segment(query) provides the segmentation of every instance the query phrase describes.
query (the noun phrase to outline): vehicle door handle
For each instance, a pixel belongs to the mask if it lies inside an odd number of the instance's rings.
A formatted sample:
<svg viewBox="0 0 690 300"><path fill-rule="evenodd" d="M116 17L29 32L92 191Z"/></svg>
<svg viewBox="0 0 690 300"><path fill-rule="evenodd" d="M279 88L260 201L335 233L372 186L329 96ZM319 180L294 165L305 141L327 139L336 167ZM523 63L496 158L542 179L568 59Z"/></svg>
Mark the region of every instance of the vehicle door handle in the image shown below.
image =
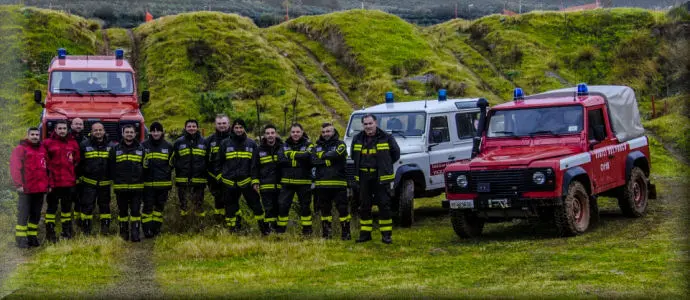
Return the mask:
<svg viewBox="0 0 690 300"><path fill-rule="evenodd" d="M455 156L450 156L449 155L448 160L454 160L455 158Z"/></svg>

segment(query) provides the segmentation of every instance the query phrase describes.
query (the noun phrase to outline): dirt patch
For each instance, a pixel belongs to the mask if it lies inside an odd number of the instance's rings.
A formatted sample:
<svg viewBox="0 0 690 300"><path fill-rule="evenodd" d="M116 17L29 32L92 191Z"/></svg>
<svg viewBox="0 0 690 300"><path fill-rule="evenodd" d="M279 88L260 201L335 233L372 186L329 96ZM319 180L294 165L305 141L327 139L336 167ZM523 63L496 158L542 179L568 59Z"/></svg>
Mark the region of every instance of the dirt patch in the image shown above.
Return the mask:
<svg viewBox="0 0 690 300"><path fill-rule="evenodd" d="M120 266L122 274L118 281L108 286L98 294L97 298L138 299L154 299L163 297L158 284L155 279L155 265L153 261L153 256L154 240L143 240L139 243L131 243L127 244L127 250L123 256Z"/></svg>

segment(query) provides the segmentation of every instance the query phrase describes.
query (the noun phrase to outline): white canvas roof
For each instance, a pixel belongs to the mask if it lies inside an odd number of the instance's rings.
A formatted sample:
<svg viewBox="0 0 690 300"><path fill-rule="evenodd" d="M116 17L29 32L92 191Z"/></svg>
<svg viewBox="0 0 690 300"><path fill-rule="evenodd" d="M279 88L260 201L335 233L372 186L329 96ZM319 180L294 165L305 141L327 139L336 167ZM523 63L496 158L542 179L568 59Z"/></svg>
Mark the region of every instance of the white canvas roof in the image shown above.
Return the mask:
<svg viewBox="0 0 690 300"><path fill-rule="evenodd" d="M644 135L644 129L641 123L638 106L634 92L631 87L623 86L588 86L589 95L599 95L605 97L613 132L621 143ZM577 89L576 87L568 88L550 91L526 97L526 99L541 99L545 98L573 96Z"/></svg>

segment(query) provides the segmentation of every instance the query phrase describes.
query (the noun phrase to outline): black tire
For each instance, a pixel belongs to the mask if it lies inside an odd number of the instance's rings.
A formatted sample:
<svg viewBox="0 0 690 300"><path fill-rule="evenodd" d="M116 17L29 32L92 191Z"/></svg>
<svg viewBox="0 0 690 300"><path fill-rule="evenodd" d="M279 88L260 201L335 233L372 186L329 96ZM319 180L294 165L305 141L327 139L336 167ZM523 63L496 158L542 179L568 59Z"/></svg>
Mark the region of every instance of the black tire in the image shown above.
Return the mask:
<svg viewBox="0 0 690 300"><path fill-rule="evenodd" d="M627 217L635 218L643 216L646 214L646 210L648 203L649 192L648 181L643 171L639 167L634 167L631 171L631 175L617 198L619 206L623 214Z"/></svg>
<svg viewBox="0 0 690 300"><path fill-rule="evenodd" d="M451 222L454 230L457 235L462 238L475 238L481 236L485 222L485 220L476 216L475 214L470 211L466 210L451 210Z"/></svg>
<svg viewBox="0 0 690 300"><path fill-rule="evenodd" d="M590 198L584 186L580 182L575 181L569 184L567 196L566 195L562 205L554 208L554 222L561 236L574 236L584 233L589 227L591 214L590 213Z"/></svg>
<svg viewBox="0 0 690 300"><path fill-rule="evenodd" d="M398 203L398 214L400 226L405 227L411 227L414 222L414 181L411 179L404 179L401 184L399 197L397 197Z"/></svg>

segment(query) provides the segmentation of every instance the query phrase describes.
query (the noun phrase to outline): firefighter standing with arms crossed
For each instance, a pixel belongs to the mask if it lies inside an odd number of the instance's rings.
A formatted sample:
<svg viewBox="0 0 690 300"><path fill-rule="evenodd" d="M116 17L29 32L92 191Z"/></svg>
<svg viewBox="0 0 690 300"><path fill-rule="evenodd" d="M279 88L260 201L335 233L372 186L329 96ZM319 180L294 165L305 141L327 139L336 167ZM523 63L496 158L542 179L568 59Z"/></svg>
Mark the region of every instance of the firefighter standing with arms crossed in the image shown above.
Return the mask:
<svg viewBox="0 0 690 300"><path fill-rule="evenodd" d="M150 127L149 138L142 143L145 152L144 161L144 191L142 219L142 226L145 238L150 238L156 236L160 233L163 221L163 213L165 204L167 201L169 192L172 186L170 159L172 152L172 145L166 141L163 126L158 122L153 122Z"/></svg>
<svg viewBox="0 0 690 300"><path fill-rule="evenodd" d="M279 198L279 214L276 229L276 233L284 233L288 222L289 214L292 204L294 195L297 194L299 203L299 207L300 223L302 227L302 234L305 236L311 235L312 231L311 198L311 185L312 181L311 176L311 153L313 146L304 133L303 127L298 122L291 125L290 136L280 149L278 155L281 166L281 181L282 187Z"/></svg>
<svg viewBox="0 0 690 300"><path fill-rule="evenodd" d="M350 221L351 217L349 213L346 187L347 187L345 168L346 164L347 152L345 143L339 139L339 134L331 123L323 123L321 130L321 135L313 150L312 157L312 164L316 167L315 186L315 205L321 210L322 234L323 238L330 239L332 235L332 205L335 201L339 215L339 219L341 226L341 240L351 240L350 229Z"/></svg>
<svg viewBox="0 0 690 300"><path fill-rule="evenodd" d="M251 139L247 137L245 130L245 123L242 119L238 119L233 122L232 128L233 132L230 137L222 142L218 153L222 164L222 181L227 188L224 192L226 217L226 222L231 231L236 232L240 230L241 226L241 222L239 202L240 195L244 196L248 206L252 209L255 218L263 235L269 234L268 226L264 220L264 213L258 192L259 188L258 184L259 180L252 176L253 156L254 151L257 147L256 143Z"/></svg>
<svg viewBox="0 0 690 300"><path fill-rule="evenodd" d="M213 213L214 217L223 218L225 215L225 205L223 197L223 193L224 187L220 178L222 167L218 153L221 142L230 136L229 127L229 117L220 113L215 119L215 133L206 138L207 159L209 178L208 183L210 191L214 199L214 208Z"/></svg>
<svg viewBox="0 0 690 300"><path fill-rule="evenodd" d="M364 242L372 240L371 233L373 228L372 209L372 203L377 201L379 210L379 229L382 235L382 242L388 244L392 243L392 230L391 203L390 199L393 189L394 174L393 165L400 157L400 150L393 136L378 128L376 117L372 114L366 114L361 120L363 127L363 131L359 132L353 139L350 153L354 161L355 169L358 173L354 180L358 182L360 193L360 235L357 242Z"/></svg>
<svg viewBox="0 0 690 300"><path fill-rule="evenodd" d="M269 231L275 231L278 214L278 199L281 187L280 180L280 171L278 157L278 152L283 144L277 133L275 126L269 124L264 127L264 135L257 149L254 151L253 158L254 165L252 168L253 178L259 178L259 189L265 213L265 220L269 225Z"/></svg>
<svg viewBox="0 0 690 300"><path fill-rule="evenodd" d="M47 156L45 148L41 145L40 138L40 132L37 128L33 127L28 129L27 136L12 152L10 162L10 170L13 183L19 195L18 204L17 225L15 226L17 247L21 248L36 247L40 246L37 236L39 221L45 193L50 192L48 168L46 164Z"/></svg>
<svg viewBox="0 0 690 300"><path fill-rule="evenodd" d="M80 199L80 207L82 215L82 230L86 236L91 233L94 206L97 202L100 216L101 234L108 235L111 221L110 207L111 195L110 186L112 182L109 178L110 174L109 164L108 160L111 147L106 136L103 124L97 122L92 125L89 139L81 143L80 148L80 155L81 159L78 167L80 176L81 187L82 191Z"/></svg>
<svg viewBox="0 0 690 300"><path fill-rule="evenodd" d="M141 214L141 206L144 186L143 173L144 147L136 140L136 132L133 125L125 125L123 128L123 138L120 143L114 146L110 151L110 159L113 181L113 189L115 193L119 212L119 232L121 237L125 240L130 240L130 232L132 242L140 242ZM127 229L131 225L131 231Z"/></svg>
<svg viewBox="0 0 690 300"><path fill-rule="evenodd" d="M175 182L178 189L178 196L180 203L180 216L188 216L188 202L192 202L193 208L197 217L204 217L205 213L203 212L202 207L204 196L204 190L208 176L206 162L206 150L205 140L198 131L198 121L192 119L185 121L185 132L183 136L177 139L173 145L173 150L172 165L175 170Z"/></svg>
<svg viewBox="0 0 690 300"><path fill-rule="evenodd" d="M61 212L60 217L62 229L61 237L71 239L73 230L71 221L72 211L72 204L74 201L76 193L76 167L79 163L80 155L79 146L68 132L66 121L61 120L56 122L53 134L42 143L46 149L48 159L47 164L50 175L50 185L53 189L47 196L47 201L48 205L45 217L46 233L46 239L53 243L57 241L55 229L56 216L59 204Z"/></svg>

